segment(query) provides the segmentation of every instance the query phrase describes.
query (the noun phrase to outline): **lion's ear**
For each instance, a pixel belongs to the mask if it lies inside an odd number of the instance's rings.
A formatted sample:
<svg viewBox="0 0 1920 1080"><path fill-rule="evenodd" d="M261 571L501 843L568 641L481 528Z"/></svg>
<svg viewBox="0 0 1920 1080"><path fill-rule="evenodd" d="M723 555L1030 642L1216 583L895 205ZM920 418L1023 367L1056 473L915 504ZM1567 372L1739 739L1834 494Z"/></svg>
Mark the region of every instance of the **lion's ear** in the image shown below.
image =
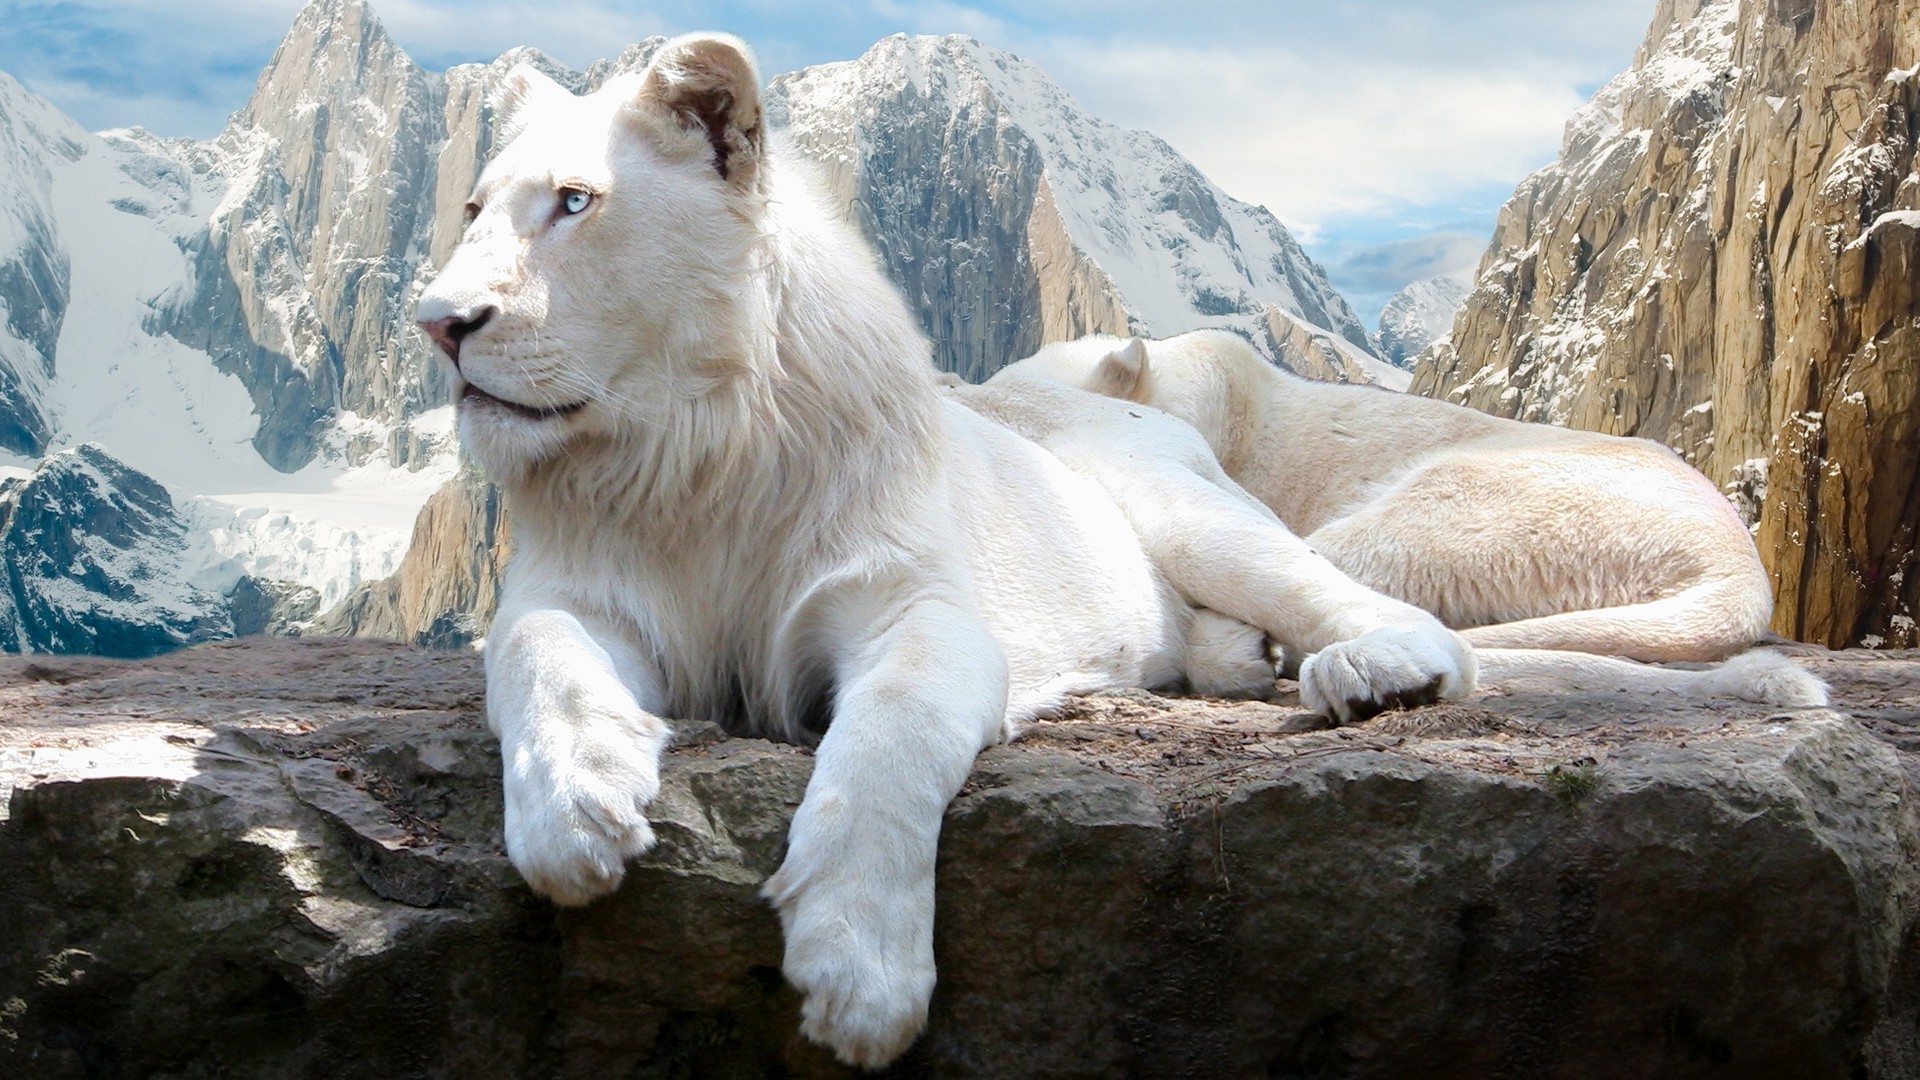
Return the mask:
<svg viewBox="0 0 1920 1080"><path fill-rule="evenodd" d="M512 141L524 128L530 105L539 100L572 96L570 92L530 64L520 63L511 69L493 93L490 102L493 115L493 146L500 147Z"/></svg>
<svg viewBox="0 0 1920 1080"><path fill-rule="evenodd" d="M669 111L688 130L702 131L712 149L714 168L722 177L742 188L757 187L764 135L758 73L749 48L737 38L719 33L682 36L667 43L653 59L644 75L641 98Z"/></svg>
<svg viewBox="0 0 1920 1080"><path fill-rule="evenodd" d="M1148 359L1145 342L1139 338L1132 338L1127 344L1103 357L1096 366L1091 384L1087 389L1106 396L1137 401L1141 400Z"/></svg>

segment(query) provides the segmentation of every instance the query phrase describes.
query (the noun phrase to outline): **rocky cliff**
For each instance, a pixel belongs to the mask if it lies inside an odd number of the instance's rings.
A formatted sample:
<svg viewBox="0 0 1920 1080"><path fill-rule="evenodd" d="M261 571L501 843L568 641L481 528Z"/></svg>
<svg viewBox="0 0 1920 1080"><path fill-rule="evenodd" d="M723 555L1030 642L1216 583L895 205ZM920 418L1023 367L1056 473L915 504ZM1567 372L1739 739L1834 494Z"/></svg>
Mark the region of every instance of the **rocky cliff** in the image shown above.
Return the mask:
<svg viewBox="0 0 1920 1080"><path fill-rule="evenodd" d="M1920 178L1914 168L1920 125L1920 7L1911 0L1662 0L1632 68L1611 82L1569 123L1560 160L1524 182L1502 212L1494 240L1450 337L1421 358L1413 388L1502 414L1666 441L1755 509L1760 550L1776 585L1776 630L1808 641L1915 643L1915 537L1920 525Z"/></svg>
<svg viewBox="0 0 1920 1080"><path fill-rule="evenodd" d="M437 648L462 648L483 637L494 612L495 601L510 549L510 533L505 508L497 488L468 469L431 498L418 517L406 555L394 575L360 586L339 605L302 628L302 633L320 636L359 636L404 641Z"/></svg>
<svg viewBox="0 0 1920 1080"><path fill-rule="evenodd" d="M1836 686L1836 708L1793 712L1515 687L1463 703L1385 715L1361 727L1321 731L1297 707L1098 695L978 760L942 831L935 952L941 969L927 1033L890 1075L920 1077L1691 1077L1902 1080L1920 1069L1918 780L1920 658L1850 653L1806 658ZM73 657L0 660L0 1066L0 1074L45 1079L171 1076L666 1077L855 1076L797 1037L797 1001L780 976L779 922L755 891L774 866L812 762L806 751L696 728L681 732L651 812L660 843L606 902L561 912L531 897L501 854L498 747L481 726L479 658L379 643L254 640L202 646L136 665Z"/></svg>
<svg viewBox="0 0 1920 1080"><path fill-rule="evenodd" d="M342 412L391 427L445 398L423 347L411 329L409 290L423 263L436 217L436 152L444 144L475 143L477 130L448 131L442 81L419 68L393 43L361 0L317 0L303 9L262 75L254 94L211 148L212 166L227 186L208 223L187 244L195 269L190 283L157 308L148 326L208 352L224 371L239 376L251 392L260 425L253 444L274 467L291 472L314 458L329 432L341 428ZM374 448L353 446L356 457Z"/></svg>

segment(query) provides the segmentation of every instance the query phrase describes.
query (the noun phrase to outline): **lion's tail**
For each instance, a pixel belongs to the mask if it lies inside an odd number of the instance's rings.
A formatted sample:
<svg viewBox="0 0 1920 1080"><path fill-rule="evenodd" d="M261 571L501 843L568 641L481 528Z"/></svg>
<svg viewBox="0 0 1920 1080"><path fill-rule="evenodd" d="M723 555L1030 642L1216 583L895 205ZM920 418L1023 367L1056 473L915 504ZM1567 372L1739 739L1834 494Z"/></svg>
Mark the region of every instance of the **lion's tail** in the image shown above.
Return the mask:
<svg viewBox="0 0 1920 1080"><path fill-rule="evenodd" d="M1729 697L1781 707L1825 706L1829 702L1827 685L1781 652L1755 648L1715 665L1697 670L1670 668L1581 653L1534 649L1476 648L1482 687L1533 680L1557 690L1626 691L1664 691L1692 697Z"/></svg>

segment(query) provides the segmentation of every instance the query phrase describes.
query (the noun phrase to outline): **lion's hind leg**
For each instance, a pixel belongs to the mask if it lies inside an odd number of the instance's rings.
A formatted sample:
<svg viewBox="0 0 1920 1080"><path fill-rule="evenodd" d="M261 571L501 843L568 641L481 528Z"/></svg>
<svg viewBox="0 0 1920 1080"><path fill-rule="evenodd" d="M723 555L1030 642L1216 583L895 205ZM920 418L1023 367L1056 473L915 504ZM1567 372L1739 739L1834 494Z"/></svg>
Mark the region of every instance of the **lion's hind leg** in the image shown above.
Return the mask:
<svg viewBox="0 0 1920 1080"><path fill-rule="evenodd" d="M1098 429L1081 431L1076 445L1050 447L1071 466L1101 482L1128 518L1150 559L1187 603L1258 629L1291 654L1307 657L1299 672L1304 704L1343 723L1363 719L1384 709L1470 694L1475 680L1472 650L1429 613L1365 587L1330 564L1224 474L1193 430L1163 415L1142 412L1134 417L1162 425L1151 437L1102 442Z"/></svg>
<svg viewBox="0 0 1920 1080"><path fill-rule="evenodd" d="M1702 582L1668 597L1642 603L1572 611L1463 629L1461 633L1477 648L1568 650L1654 662L1719 660L1753 644L1765 632L1772 605L1764 576L1745 574Z"/></svg>
<svg viewBox="0 0 1920 1080"><path fill-rule="evenodd" d="M1673 693L1689 697L1728 697L1782 707L1814 707L1828 704L1827 684L1781 653L1756 648L1708 668L1692 670L1654 666L1608 657L1555 650L1476 648L1483 684L1497 687L1536 679L1555 692L1570 690Z"/></svg>

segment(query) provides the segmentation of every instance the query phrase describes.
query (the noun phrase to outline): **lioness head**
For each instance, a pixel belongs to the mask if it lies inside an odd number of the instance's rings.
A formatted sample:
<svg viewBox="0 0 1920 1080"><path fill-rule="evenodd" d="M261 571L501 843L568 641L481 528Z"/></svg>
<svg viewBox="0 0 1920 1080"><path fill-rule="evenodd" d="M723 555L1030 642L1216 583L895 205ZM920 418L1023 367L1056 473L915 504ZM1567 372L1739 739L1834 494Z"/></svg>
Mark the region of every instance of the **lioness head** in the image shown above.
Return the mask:
<svg viewBox="0 0 1920 1080"><path fill-rule="evenodd" d="M496 104L496 149L467 203L463 238L418 302L417 317L452 377L464 443L489 471L504 477L581 441L666 423L673 403L707 393L752 351L753 270L763 183L763 134L757 72L746 46L731 37L697 34L666 44L643 73L611 81L595 93L578 98L529 66L509 73Z"/></svg>

